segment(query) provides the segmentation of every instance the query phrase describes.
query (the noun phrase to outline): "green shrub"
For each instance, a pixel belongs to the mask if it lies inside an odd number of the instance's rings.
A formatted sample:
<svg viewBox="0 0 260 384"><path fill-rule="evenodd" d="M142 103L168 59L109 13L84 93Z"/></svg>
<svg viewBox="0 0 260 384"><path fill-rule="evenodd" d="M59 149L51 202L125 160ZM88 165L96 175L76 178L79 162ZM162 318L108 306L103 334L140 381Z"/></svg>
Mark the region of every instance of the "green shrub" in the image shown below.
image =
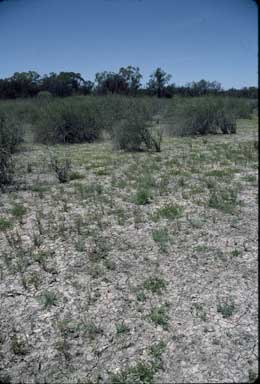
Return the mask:
<svg viewBox="0 0 260 384"><path fill-rule="evenodd" d="M67 158L65 159L59 159L55 157L51 159L51 168L54 170L57 177L60 183L65 183L69 181L70 180L71 160Z"/></svg>
<svg viewBox="0 0 260 384"><path fill-rule="evenodd" d="M198 97L183 99L185 98L179 99L175 102L173 116L174 114L174 122L172 128L173 133L180 135L191 135L200 134L202 135L211 133L214 134L221 132L225 134L230 133L236 133L236 121L237 115L231 107L230 102L225 98L209 96L205 96L203 97Z"/></svg>
<svg viewBox="0 0 260 384"><path fill-rule="evenodd" d="M14 153L16 149L18 144L22 142L23 138L23 131L19 122L17 118L16 118L10 114L10 116L8 113L0 111L0 149L11 153Z"/></svg>
<svg viewBox="0 0 260 384"><path fill-rule="evenodd" d="M125 111L122 111L122 115L120 119L113 124L112 139L115 149L134 151L142 149L153 150L159 152L161 151L162 131L158 126L154 127L153 118L155 111L154 105L142 99L133 99L129 98L127 101L127 107Z"/></svg>
<svg viewBox="0 0 260 384"><path fill-rule="evenodd" d="M51 93L48 91L40 91L39 93L38 91L37 97L38 99L47 100L51 99L53 97Z"/></svg>
<svg viewBox="0 0 260 384"><path fill-rule="evenodd" d="M14 166L11 154L8 150L5 150L0 147L0 190L4 191L5 186L12 183L13 178Z"/></svg>
<svg viewBox="0 0 260 384"><path fill-rule="evenodd" d="M23 133L21 125L16 117L12 115L10 110L9 114L7 111L0 108L0 189L4 191L4 186L11 183L13 179L14 165L12 155L15 151L19 143L21 143L23 139Z"/></svg>
<svg viewBox="0 0 260 384"><path fill-rule="evenodd" d="M229 114L234 115L232 116L236 119L242 118L247 119L251 118L251 116L253 112L255 104L251 103L250 100L244 99L245 98L231 97L226 97L224 98L225 106L225 111Z"/></svg>
<svg viewBox="0 0 260 384"><path fill-rule="evenodd" d="M34 125L35 131L35 140L39 142L47 144L48 143L52 144L61 143L71 143L92 142L100 136L100 129L97 120L97 111L94 103L84 103L80 102L76 99L64 100L57 99L45 104L41 105L38 122Z"/></svg>

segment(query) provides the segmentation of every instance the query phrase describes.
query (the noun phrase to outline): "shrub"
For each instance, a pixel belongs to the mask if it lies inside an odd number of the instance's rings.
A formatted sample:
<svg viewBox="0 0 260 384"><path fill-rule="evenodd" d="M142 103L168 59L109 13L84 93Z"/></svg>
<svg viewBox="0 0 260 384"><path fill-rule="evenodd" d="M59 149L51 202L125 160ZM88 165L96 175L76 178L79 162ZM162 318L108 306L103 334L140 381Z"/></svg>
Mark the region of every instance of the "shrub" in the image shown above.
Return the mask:
<svg viewBox="0 0 260 384"><path fill-rule="evenodd" d="M18 144L22 142L23 136L23 132L21 126L18 121L18 119L13 116L5 111L4 112L1 108L0 113L0 189L4 191L4 186L11 183L13 179L14 165L13 160L11 155L15 152Z"/></svg>
<svg viewBox="0 0 260 384"><path fill-rule="evenodd" d="M162 130L158 127L154 127L152 122L155 111L153 104L141 99L130 99L129 97L127 108L123 113L122 118L114 123L112 133L112 139L115 149L119 149L133 151L144 149L153 150L160 152L161 148Z"/></svg>
<svg viewBox="0 0 260 384"><path fill-rule="evenodd" d="M13 171L14 167L11 155L12 154L8 151L0 148L0 190L2 190L3 191L5 186L11 183L13 179Z"/></svg>
<svg viewBox="0 0 260 384"><path fill-rule="evenodd" d="M214 134L220 132L225 134L230 133L236 133L236 123L237 113L236 115L228 103L226 99L218 97L207 96L205 97L199 97L187 99L178 99L178 100L175 106L174 115L173 133L180 135L189 135L200 134L202 135L211 133Z"/></svg>
<svg viewBox="0 0 260 384"><path fill-rule="evenodd" d="M70 180L71 160L67 158L66 159L62 159L52 158L51 161L51 167L55 172L58 179L60 183L65 183L69 181Z"/></svg>
<svg viewBox="0 0 260 384"><path fill-rule="evenodd" d="M227 113L232 115L236 119L242 118L247 119L251 118L254 108L254 104L249 100L241 98L233 97L225 97L224 99L225 105L225 109Z"/></svg>
<svg viewBox="0 0 260 384"><path fill-rule="evenodd" d="M7 152L14 153L16 148L18 144L22 142L23 138L23 131L20 124L19 125L18 119L7 113L2 111L0 111L0 149Z"/></svg>
<svg viewBox="0 0 260 384"><path fill-rule="evenodd" d="M38 91L37 98L45 100L48 100L52 98L53 97L51 93L48 91L40 91L39 93Z"/></svg>
<svg viewBox="0 0 260 384"><path fill-rule="evenodd" d="M100 134L100 129L97 122L97 111L94 103L84 103L80 102L77 100L55 100L48 103L44 103L41 107L39 116L39 120L37 124L35 124L35 139L40 142L53 144L58 143L71 143L92 142L98 138Z"/></svg>

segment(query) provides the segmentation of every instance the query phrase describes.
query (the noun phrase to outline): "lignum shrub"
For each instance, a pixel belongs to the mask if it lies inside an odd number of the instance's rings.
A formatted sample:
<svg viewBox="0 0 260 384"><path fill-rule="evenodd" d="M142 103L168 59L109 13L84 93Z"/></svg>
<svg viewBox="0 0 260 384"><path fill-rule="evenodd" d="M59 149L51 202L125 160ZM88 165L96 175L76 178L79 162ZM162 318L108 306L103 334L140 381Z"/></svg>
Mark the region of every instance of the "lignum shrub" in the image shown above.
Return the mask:
<svg viewBox="0 0 260 384"><path fill-rule="evenodd" d="M71 164L71 160L69 158L61 159L56 158L58 157L55 157L51 158L51 167L54 171L60 183L65 183L69 181L70 179Z"/></svg>
<svg viewBox="0 0 260 384"><path fill-rule="evenodd" d="M0 189L3 191L6 185L11 184L13 180L14 166L12 155L15 151L19 143L21 143L23 139L23 132L21 126L16 118L10 114L0 109Z"/></svg>
<svg viewBox="0 0 260 384"><path fill-rule="evenodd" d="M12 153L14 153L16 149L18 144L20 144L23 140L23 131L21 125L18 120L18 119L13 116L12 115L2 111L0 111L0 149Z"/></svg>
<svg viewBox="0 0 260 384"><path fill-rule="evenodd" d="M122 118L114 123L112 133L112 141L115 149L131 151L145 150L151 150L159 152L161 149L162 131L158 126L154 127L153 120L154 114L156 113L156 109L153 103L149 103L146 99L127 98L127 107L125 111L122 111Z"/></svg>
<svg viewBox="0 0 260 384"><path fill-rule="evenodd" d="M36 141L47 144L48 143L52 144L61 143L71 143L92 142L100 137L100 130L97 119L98 113L94 102L90 101L85 103L80 100L71 98L67 100L56 99L41 106L38 123L34 125L35 139Z"/></svg>
<svg viewBox="0 0 260 384"><path fill-rule="evenodd" d="M14 168L14 164L12 158L11 153L7 150L0 148L0 190L4 191L6 185L11 184L11 183L13 179Z"/></svg>
<svg viewBox="0 0 260 384"><path fill-rule="evenodd" d="M210 96L202 96L204 97L182 98L178 98L173 107L173 123L171 133L179 135L214 134L221 132L225 134L230 133L236 133L236 120L238 117L236 113L232 110L231 106L226 98Z"/></svg>

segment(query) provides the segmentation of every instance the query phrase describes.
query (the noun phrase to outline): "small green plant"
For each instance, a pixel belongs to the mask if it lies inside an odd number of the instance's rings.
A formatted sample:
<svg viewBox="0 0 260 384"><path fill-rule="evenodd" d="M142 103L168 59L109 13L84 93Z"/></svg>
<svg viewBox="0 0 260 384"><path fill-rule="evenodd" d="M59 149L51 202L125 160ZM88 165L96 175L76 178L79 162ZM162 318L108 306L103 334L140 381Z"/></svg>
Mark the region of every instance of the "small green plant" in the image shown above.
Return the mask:
<svg viewBox="0 0 260 384"><path fill-rule="evenodd" d="M166 253L169 240L169 236L167 228L162 228L160 229L154 230L152 233L153 240L158 243L161 250L162 251Z"/></svg>
<svg viewBox="0 0 260 384"><path fill-rule="evenodd" d="M152 356L154 360L152 363L154 368L157 370L163 368L163 365L161 357L162 353L164 352L166 348L166 344L162 341L158 342L160 343L156 343L152 345L150 349L150 353Z"/></svg>
<svg viewBox="0 0 260 384"><path fill-rule="evenodd" d="M156 293L161 294L163 289L167 288L166 287L166 283L165 280L158 277L151 277L147 279L146 279L143 285L145 289L151 291L152 293Z"/></svg>
<svg viewBox="0 0 260 384"><path fill-rule="evenodd" d="M71 172L69 177L71 181L72 180L77 180L84 179L84 175L78 172L74 171L75 172Z"/></svg>
<svg viewBox="0 0 260 384"><path fill-rule="evenodd" d="M23 339L17 337L17 335L13 335L11 339L11 349L14 354L19 355L24 355L28 353L28 349L27 344Z"/></svg>
<svg viewBox="0 0 260 384"><path fill-rule="evenodd" d="M94 340L97 336L98 335L102 335L103 333L103 329L99 327L92 322L90 322L83 325L83 329L84 333L88 336L90 340Z"/></svg>
<svg viewBox="0 0 260 384"><path fill-rule="evenodd" d="M154 308L152 308L152 309L149 316L150 320L156 324L162 326L166 331L168 328L168 323L169 319L168 310L168 305L162 305L162 306Z"/></svg>
<svg viewBox="0 0 260 384"><path fill-rule="evenodd" d="M26 214L27 210L22 204L20 204L16 203L11 210L11 214L17 218L17 219L21 220L24 215Z"/></svg>
<svg viewBox="0 0 260 384"><path fill-rule="evenodd" d="M257 374L251 367L248 371L249 384L250 383L255 383L257 379Z"/></svg>
<svg viewBox="0 0 260 384"><path fill-rule="evenodd" d="M148 364L143 362L139 362L134 366L130 367L127 369L123 370L119 373L115 374L112 374L109 379L109 384L153 384L154 382L153 378L155 373L155 370L152 364Z"/></svg>
<svg viewBox="0 0 260 384"><path fill-rule="evenodd" d="M12 228L12 223L8 220L2 217L0 217L0 231L6 231L8 229Z"/></svg>
<svg viewBox="0 0 260 384"><path fill-rule="evenodd" d="M232 256L235 257L239 257L237 256L241 255L241 251L237 249L234 249L231 253Z"/></svg>
<svg viewBox="0 0 260 384"><path fill-rule="evenodd" d="M138 301L143 302L146 300L146 297L144 292L142 291L140 291L136 293L136 297Z"/></svg>
<svg viewBox="0 0 260 384"><path fill-rule="evenodd" d="M156 343L151 346L150 351L151 355L156 359L160 359L160 358L162 354L165 350L166 348L166 344L162 341L158 342L160 343Z"/></svg>
<svg viewBox="0 0 260 384"><path fill-rule="evenodd" d="M130 331L129 327L123 322L119 322L121 323L117 323L116 326L116 330L117 334L119 334L126 333Z"/></svg>
<svg viewBox="0 0 260 384"><path fill-rule="evenodd" d="M214 208L223 211L223 212L232 214L233 213L235 208L238 203L237 198L238 191L235 189L228 188L230 189L225 189L214 190L210 192L210 196L209 198L208 205L210 208Z"/></svg>
<svg viewBox="0 0 260 384"><path fill-rule="evenodd" d="M58 298L56 293L51 291L45 291L42 295L40 299L41 299L42 304L44 308L45 309L50 307L53 306L57 305Z"/></svg>
<svg viewBox="0 0 260 384"><path fill-rule="evenodd" d="M217 308L217 312L221 313L223 317L224 318L228 318L232 316L235 310L235 306L233 301L232 300L228 301L230 302L218 303Z"/></svg>
<svg viewBox="0 0 260 384"><path fill-rule="evenodd" d="M142 189L138 189L134 197L134 202L139 205L143 205L151 203L150 202L152 197L151 193L149 189L141 188Z"/></svg>
<svg viewBox="0 0 260 384"><path fill-rule="evenodd" d="M171 220L173 220L182 216L183 212L183 208L181 206L175 205L167 205L157 210L153 217L156 222L159 218L165 218Z"/></svg>
<svg viewBox="0 0 260 384"><path fill-rule="evenodd" d="M193 303L191 310L195 315L195 316L200 318L201 320L206 321L207 319L207 315L205 310L202 304L197 303Z"/></svg>

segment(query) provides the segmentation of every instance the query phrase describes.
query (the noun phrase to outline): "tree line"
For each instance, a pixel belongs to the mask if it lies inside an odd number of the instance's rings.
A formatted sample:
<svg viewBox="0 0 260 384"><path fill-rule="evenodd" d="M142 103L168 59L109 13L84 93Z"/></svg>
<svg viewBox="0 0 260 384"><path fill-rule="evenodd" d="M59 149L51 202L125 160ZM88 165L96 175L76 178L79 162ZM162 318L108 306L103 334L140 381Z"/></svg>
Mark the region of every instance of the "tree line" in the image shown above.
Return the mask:
<svg viewBox="0 0 260 384"><path fill-rule="evenodd" d="M23 72L15 72L10 78L0 79L0 99L11 99L33 97L37 95L41 92L47 92L52 95L62 97L76 95L87 95L92 94L97 95L118 94L135 96L140 95L146 95L170 98L175 95L190 96L214 95L219 94L242 97L254 98L258 97L258 87L245 87L241 89L232 88L227 90L223 90L220 83L216 81L211 82L203 79L197 82L188 83L184 86L176 86L176 84L170 82L172 76L168 74L161 68L157 68L150 76L149 80L145 86L142 86L141 81L142 77L139 67L129 66L125 67L121 67L117 73L105 71L96 73L94 82L84 79L80 73L72 72L60 72L59 74L52 72L47 75L40 76L37 72L33 71Z"/></svg>

